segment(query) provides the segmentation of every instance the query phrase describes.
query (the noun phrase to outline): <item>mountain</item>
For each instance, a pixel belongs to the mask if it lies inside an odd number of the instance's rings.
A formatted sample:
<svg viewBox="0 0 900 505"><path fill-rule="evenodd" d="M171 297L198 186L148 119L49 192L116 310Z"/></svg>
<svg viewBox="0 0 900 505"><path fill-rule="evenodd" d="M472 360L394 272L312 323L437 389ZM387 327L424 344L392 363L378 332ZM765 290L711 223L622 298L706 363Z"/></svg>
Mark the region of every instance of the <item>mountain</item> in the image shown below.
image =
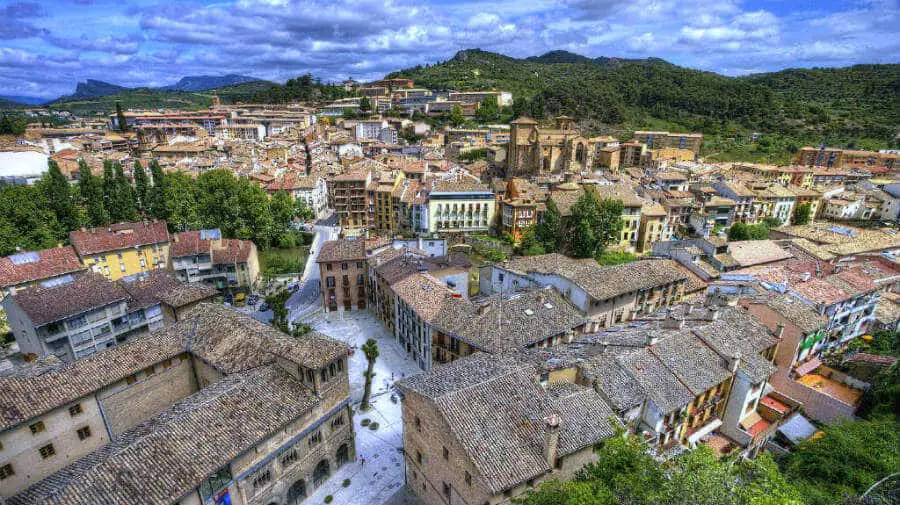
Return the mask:
<svg viewBox="0 0 900 505"><path fill-rule="evenodd" d="M0 100L4 100L8 102L12 102L19 105L41 105L51 100L45 98L29 96L11 95L0 95Z"/></svg>
<svg viewBox="0 0 900 505"><path fill-rule="evenodd" d="M253 77L231 74L222 76L189 76L181 78L175 85L164 86L159 89L165 90L198 91L202 91L236 85L259 80Z"/></svg>
<svg viewBox="0 0 900 505"><path fill-rule="evenodd" d="M747 159L781 161L797 145L828 143L870 148L882 148L891 145L900 124L900 65L862 65L845 68L801 70L796 69L736 78L678 66L657 58L635 60L603 57L592 59L562 51L554 51L537 57L518 59L477 49L466 49L445 62L405 69L388 75L413 79L417 85L437 89L499 89L512 92L515 99L512 114L530 115L541 121L562 113L576 117L588 133L608 133L627 138L629 130L649 128L704 132L709 140L703 143L711 151L756 150ZM766 133L766 139L749 148L745 140L751 132Z"/></svg>
<svg viewBox="0 0 900 505"><path fill-rule="evenodd" d="M84 82L78 82L74 93L60 98L60 99L73 100L95 98L112 95L128 90L129 88L112 84L94 79L89 79Z"/></svg>

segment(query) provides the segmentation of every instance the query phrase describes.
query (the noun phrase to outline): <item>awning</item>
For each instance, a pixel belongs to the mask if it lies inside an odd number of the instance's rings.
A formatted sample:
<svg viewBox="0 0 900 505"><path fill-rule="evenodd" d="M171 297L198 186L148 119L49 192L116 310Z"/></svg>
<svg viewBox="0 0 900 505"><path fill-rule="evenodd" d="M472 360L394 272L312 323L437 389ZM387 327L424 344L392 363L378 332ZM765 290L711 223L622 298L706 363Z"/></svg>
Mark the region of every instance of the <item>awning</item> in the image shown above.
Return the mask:
<svg viewBox="0 0 900 505"><path fill-rule="evenodd" d="M721 420L715 417L714 420L701 428L687 438L690 444L694 444L702 438L713 431L718 428L723 424Z"/></svg>
<svg viewBox="0 0 900 505"><path fill-rule="evenodd" d="M802 376L807 374L813 371L817 368L823 364L819 358L813 358L813 359L796 367L795 372L798 376Z"/></svg>
<svg viewBox="0 0 900 505"><path fill-rule="evenodd" d="M812 436L817 432L817 428L804 417L798 413L793 416L777 430L788 439L791 443L795 445Z"/></svg>

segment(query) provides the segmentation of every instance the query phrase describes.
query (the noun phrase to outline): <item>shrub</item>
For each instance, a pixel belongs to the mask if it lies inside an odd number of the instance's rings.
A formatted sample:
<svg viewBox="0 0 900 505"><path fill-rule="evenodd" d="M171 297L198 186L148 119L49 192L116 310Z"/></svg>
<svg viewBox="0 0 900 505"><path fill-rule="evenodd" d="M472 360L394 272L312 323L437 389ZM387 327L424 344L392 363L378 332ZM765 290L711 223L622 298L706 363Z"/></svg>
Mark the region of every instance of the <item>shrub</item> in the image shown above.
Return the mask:
<svg viewBox="0 0 900 505"><path fill-rule="evenodd" d="M327 504L332 502L333 500L333 496L331 495L327 495L324 499L324 503L326 503Z"/></svg>
<svg viewBox="0 0 900 505"><path fill-rule="evenodd" d="M342 481L342 487L346 488L347 487L351 484L351 479L347 478Z"/></svg>
<svg viewBox="0 0 900 505"><path fill-rule="evenodd" d="M371 422L368 427L369 427L370 430L374 431L378 429L379 425L377 422Z"/></svg>
<svg viewBox="0 0 900 505"><path fill-rule="evenodd" d="M367 418L366 418L362 420L360 424L364 427L369 425L371 422L371 420Z"/></svg>

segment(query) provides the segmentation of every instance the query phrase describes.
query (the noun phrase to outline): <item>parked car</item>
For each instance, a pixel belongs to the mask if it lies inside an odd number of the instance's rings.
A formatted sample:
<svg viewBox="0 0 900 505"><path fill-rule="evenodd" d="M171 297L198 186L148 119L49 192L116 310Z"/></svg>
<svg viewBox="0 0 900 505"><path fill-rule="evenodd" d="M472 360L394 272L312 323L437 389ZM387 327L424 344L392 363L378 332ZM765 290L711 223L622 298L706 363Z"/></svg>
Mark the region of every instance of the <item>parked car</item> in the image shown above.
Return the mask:
<svg viewBox="0 0 900 505"><path fill-rule="evenodd" d="M259 296L255 294L252 294L247 297L247 302L249 305L253 305L255 306L259 301Z"/></svg>
<svg viewBox="0 0 900 505"><path fill-rule="evenodd" d="M269 310L269 306L267 302L263 302L259 307L258 311L263 312Z"/></svg>
<svg viewBox="0 0 900 505"><path fill-rule="evenodd" d="M292 283L287 286L287 291L291 293L296 292L299 288L299 283Z"/></svg>
<svg viewBox="0 0 900 505"><path fill-rule="evenodd" d="M241 307L245 305L246 301L246 294L242 292L238 293L234 296L234 302L233 302L236 307Z"/></svg>

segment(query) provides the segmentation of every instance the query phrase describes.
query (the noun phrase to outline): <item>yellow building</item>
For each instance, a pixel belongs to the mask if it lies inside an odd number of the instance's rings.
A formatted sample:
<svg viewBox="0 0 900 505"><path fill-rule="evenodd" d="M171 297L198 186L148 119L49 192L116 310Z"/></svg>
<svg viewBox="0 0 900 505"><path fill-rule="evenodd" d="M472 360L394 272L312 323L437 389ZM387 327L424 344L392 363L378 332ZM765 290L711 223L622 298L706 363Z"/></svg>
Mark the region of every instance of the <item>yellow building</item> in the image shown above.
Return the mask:
<svg viewBox="0 0 900 505"><path fill-rule="evenodd" d="M165 220L152 222L122 223L113 224L104 229L83 229L70 232L69 238L82 264L112 280L159 268L166 268L169 256L169 237Z"/></svg>
<svg viewBox="0 0 900 505"><path fill-rule="evenodd" d="M821 203L822 194L815 190L797 186L789 186L788 188L796 197L795 210L805 204L809 204L811 209L810 216L810 220L813 221L818 214Z"/></svg>
<svg viewBox="0 0 900 505"><path fill-rule="evenodd" d="M672 133L665 131L634 131L634 141L644 144L650 149L663 149L667 148L684 149L692 151L695 155L699 153L703 137L702 133Z"/></svg>
<svg viewBox="0 0 900 505"><path fill-rule="evenodd" d="M613 184L611 185L598 185L586 186L587 191L592 191L598 199L620 200L623 204L622 218L623 226L619 238L618 244L610 244L628 251L637 251L641 224L641 209L645 202L639 198L632 188L623 184Z"/></svg>
<svg viewBox="0 0 900 505"><path fill-rule="evenodd" d="M745 163L736 163L731 167L735 171L744 172L749 174L758 182L763 181L777 183L786 186L790 184L794 173L793 167L785 167L772 165ZM812 173L810 171L810 185Z"/></svg>
<svg viewBox="0 0 900 505"><path fill-rule="evenodd" d="M396 169L395 171L383 172L377 181L373 181L371 185L369 200L374 202L374 214L370 221L376 230L383 231L393 234L396 228L394 220L394 210L395 206L399 206L400 189L405 178L404 172Z"/></svg>
<svg viewBox="0 0 900 505"><path fill-rule="evenodd" d="M650 251L654 242L667 241L671 239L671 233L668 227L668 215L664 207L659 203L648 200L644 204L641 209L640 218L640 225L639 236L636 251L640 253L646 253Z"/></svg>

